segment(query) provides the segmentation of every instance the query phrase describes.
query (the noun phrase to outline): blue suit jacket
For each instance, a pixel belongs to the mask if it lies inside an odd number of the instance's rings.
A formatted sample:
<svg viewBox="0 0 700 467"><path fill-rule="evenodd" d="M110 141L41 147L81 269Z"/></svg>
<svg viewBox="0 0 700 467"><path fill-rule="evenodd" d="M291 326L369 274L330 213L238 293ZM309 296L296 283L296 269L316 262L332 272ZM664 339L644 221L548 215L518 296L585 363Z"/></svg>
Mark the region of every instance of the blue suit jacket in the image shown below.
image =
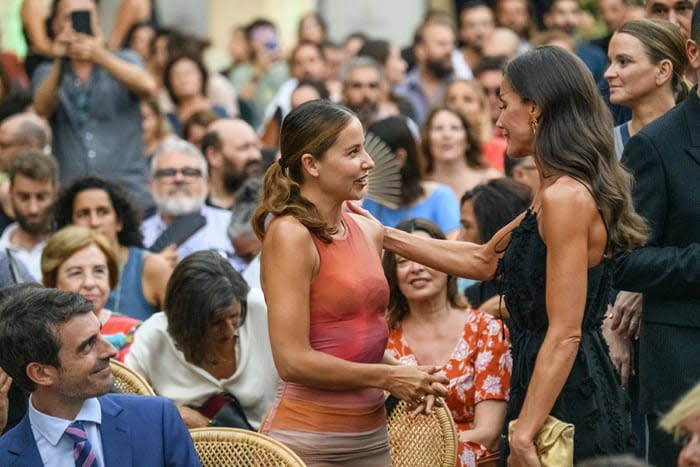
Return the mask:
<svg viewBox="0 0 700 467"><path fill-rule="evenodd" d="M100 428L105 467L120 467L201 466L188 431L182 420L176 407L169 400L162 398L120 394L108 394L98 398L101 405L102 421ZM0 438L0 464L4 467L38 467L43 466L30 425L29 419L26 415L19 424Z"/></svg>

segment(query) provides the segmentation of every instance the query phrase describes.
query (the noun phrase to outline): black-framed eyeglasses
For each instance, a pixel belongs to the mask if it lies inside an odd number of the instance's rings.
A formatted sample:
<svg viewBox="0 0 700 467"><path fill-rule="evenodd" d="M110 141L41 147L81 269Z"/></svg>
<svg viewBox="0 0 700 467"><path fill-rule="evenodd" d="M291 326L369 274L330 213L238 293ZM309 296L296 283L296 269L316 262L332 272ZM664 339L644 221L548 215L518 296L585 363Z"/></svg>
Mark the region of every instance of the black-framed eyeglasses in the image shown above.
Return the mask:
<svg viewBox="0 0 700 467"><path fill-rule="evenodd" d="M196 178L202 177L203 173L201 169L192 167L185 167L180 169L174 168L169 168L157 169L154 173L154 178L168 178L175 177L179 172L183 177Z"/></svg>

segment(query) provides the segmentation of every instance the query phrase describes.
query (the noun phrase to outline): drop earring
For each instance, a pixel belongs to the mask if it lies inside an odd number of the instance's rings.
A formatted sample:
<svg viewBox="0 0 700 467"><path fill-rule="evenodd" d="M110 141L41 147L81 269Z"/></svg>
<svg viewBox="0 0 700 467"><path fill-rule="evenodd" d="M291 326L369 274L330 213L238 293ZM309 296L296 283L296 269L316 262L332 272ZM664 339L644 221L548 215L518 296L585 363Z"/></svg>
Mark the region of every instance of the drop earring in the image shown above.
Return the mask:
<svg viewBox="0 0 700 467"><path fill-rule="evenodd" d="M539 122L538 122L537 118L534 118L530 120L530 127L532 131L533 134L536 134Z"/></svg>

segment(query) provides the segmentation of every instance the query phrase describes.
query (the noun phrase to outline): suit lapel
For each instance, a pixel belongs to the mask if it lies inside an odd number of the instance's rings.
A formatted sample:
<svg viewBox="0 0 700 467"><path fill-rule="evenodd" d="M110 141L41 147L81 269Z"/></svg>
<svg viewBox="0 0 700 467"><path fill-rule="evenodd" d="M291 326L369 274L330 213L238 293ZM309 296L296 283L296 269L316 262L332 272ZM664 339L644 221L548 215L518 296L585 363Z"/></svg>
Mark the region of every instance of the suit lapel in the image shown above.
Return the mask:
<svg viewBox="0 0 700 467"><path fill-rule="evenodd" d="M100 428L105 465L110 466L129 466L133 465L132 449L130 439L130 431L128 423L121 417L123 408L116 403L107 395L99 398L102 412L102 421Z"/></svg>
<svg viewBox="0 0 700 467"><path fill-rule="evenodd" d="M12 443L8 448L9 455L15 456L14 462L8 465L18 467L25 466L29 467L43 464L31 428L28 416L26 414L16 428L16 435Z"/></svg>

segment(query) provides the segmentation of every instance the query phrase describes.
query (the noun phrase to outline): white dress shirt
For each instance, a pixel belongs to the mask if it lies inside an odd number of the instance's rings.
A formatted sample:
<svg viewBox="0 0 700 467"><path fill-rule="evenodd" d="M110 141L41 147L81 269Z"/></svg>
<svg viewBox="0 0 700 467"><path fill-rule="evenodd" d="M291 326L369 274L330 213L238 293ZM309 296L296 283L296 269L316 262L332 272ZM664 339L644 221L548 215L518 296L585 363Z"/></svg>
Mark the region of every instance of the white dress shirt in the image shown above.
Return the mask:
<svg viewBox="0 0 700 467"><path fill-rule="evenodd" d="M45 467L75 467L73 456L74 440L64 432L73 421L82 421L91 445L96 454L96 460L95 467L104 467L104 458L99 427L101 423L101 407L97 398L86 399L74 420L68 420L51 416L41 412L34 407L30 395L28 407L28 415L31 427L40 456Z"/></svg>

